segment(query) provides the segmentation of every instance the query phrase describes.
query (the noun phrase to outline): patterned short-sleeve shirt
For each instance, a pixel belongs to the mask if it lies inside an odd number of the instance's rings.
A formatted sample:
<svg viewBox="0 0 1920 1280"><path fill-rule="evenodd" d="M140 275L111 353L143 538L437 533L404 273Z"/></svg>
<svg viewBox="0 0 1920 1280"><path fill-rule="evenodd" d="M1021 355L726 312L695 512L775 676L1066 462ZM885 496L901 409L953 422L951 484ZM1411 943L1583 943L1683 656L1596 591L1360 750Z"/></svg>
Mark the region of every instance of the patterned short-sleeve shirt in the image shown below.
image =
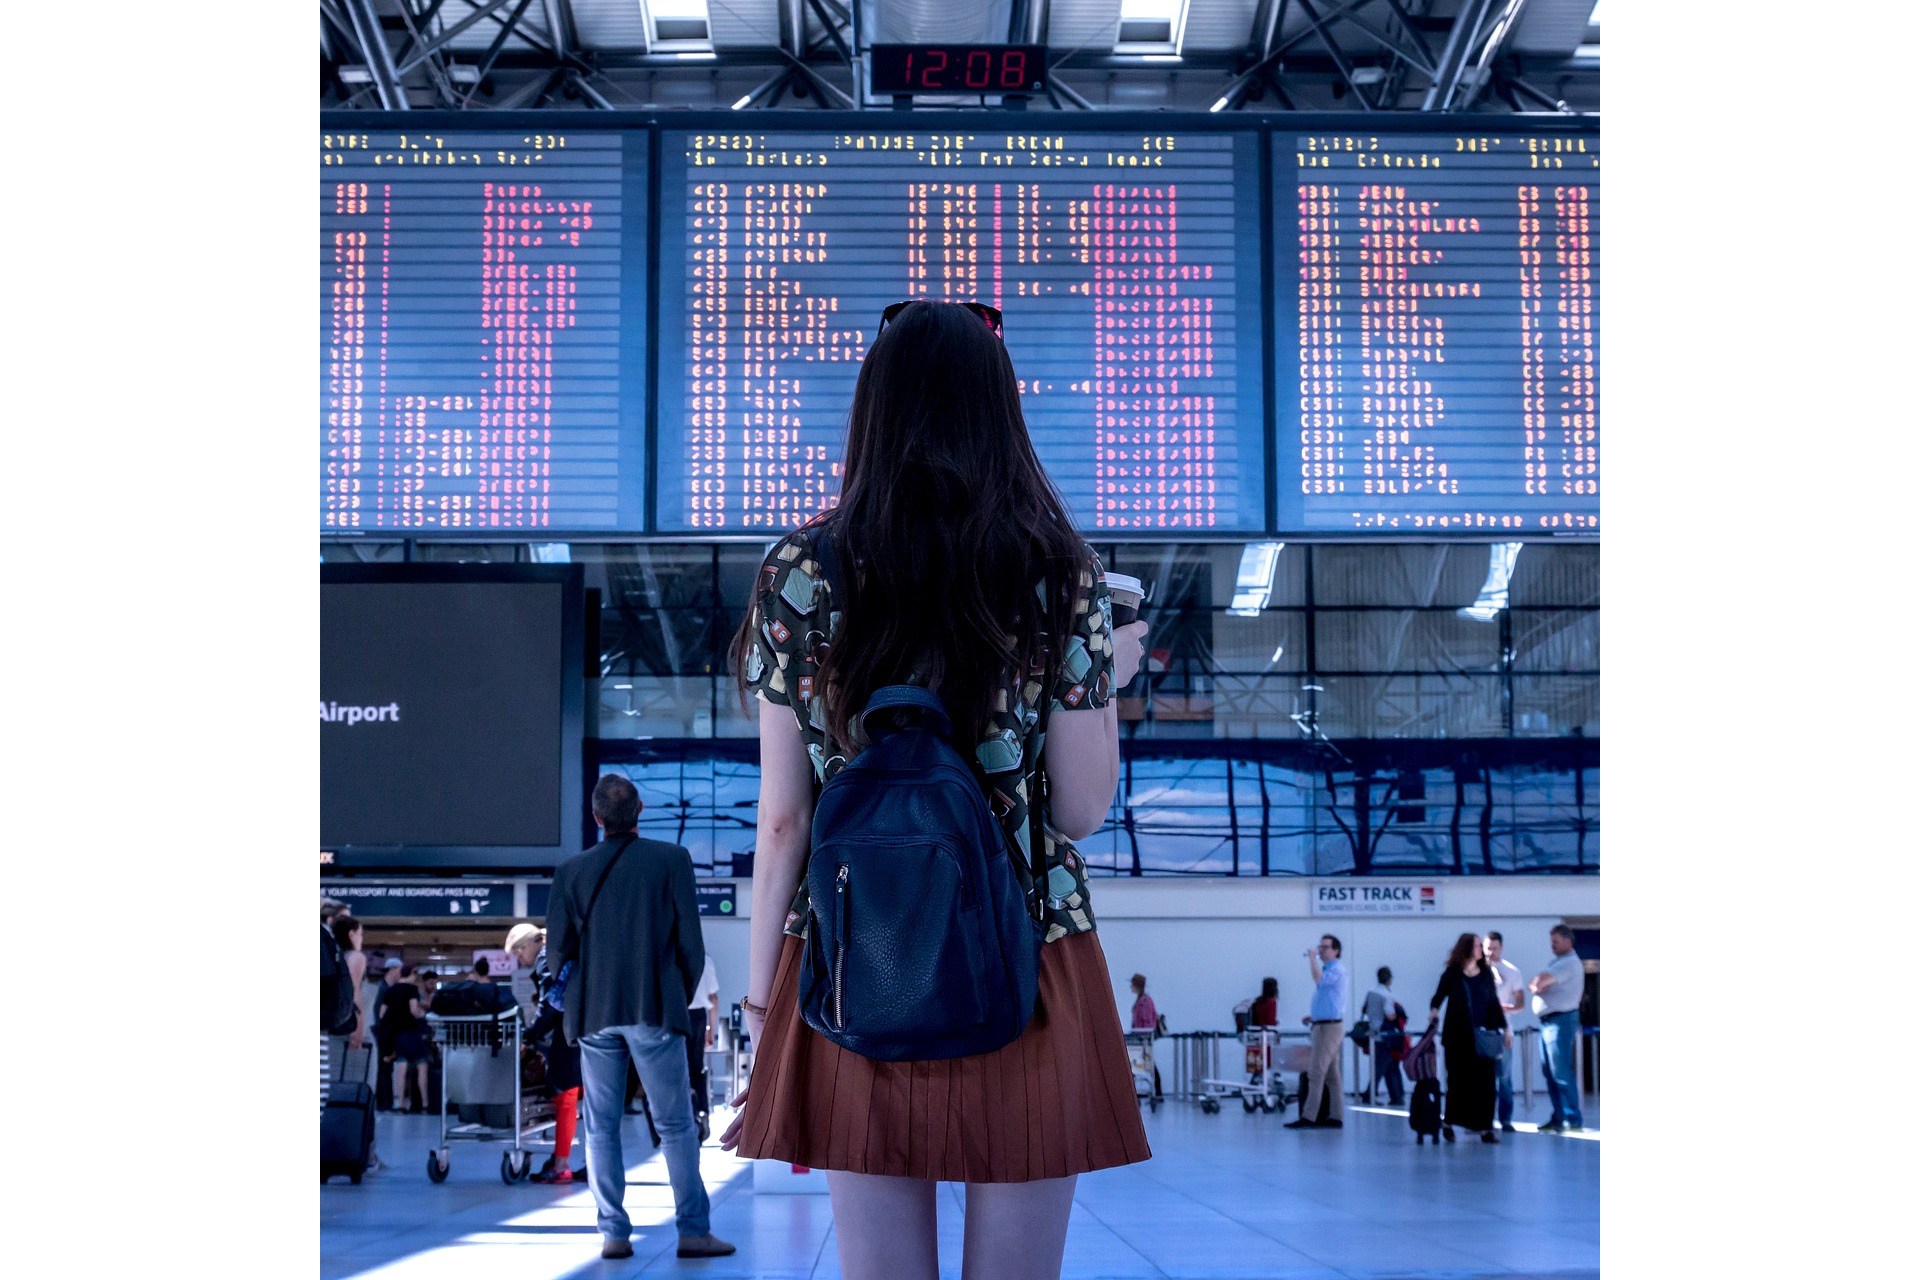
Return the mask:
<svg viewBox="0 0 1920 1280"><path fill-rule="evenodd" d="M819 664L842 619L814 551L812 526L788 535L773 547L763 562L754 594L750 624L753 641L745 657L747 685L761 701L792 708L812 764L814 796L847 760L828 744L824 703L817 683ZM1038 731L1040 679L1030 676L1007 685L974 756L991 808L1007 834L1023 884L1032 865L1028 798L1044 742ZM1088 548L1076 583L1073 623L1051 696L1053 713L1105 706L1112 693L1111 601L1098 555ZM1084 861L1075 845L1055 828L1044 810L1041 816L1046 874L1047 941L1095 930ZM786 933L803 937L808 913L804 879L786 921ZM1044 583L1035 583L1036 597L1044 603Z"/></svg>

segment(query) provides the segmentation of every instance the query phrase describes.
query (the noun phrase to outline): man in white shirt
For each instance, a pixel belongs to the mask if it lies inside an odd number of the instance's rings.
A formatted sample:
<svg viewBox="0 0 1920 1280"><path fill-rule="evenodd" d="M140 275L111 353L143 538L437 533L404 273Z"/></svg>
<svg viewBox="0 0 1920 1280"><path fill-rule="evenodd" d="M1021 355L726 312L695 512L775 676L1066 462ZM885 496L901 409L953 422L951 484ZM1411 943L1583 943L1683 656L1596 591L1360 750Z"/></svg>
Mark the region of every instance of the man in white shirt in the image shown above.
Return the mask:
<svg viewBox="0 0 1920 1280"><path fill-rule="evenodd" d="M1529 989L1533 994L1532 1007L1541 1024L1548 1092L1554 1108L1554 1117L1539 1130L1547 1133L1579 1132L1583 1127L1579 1088L1575 1073L1575 1037L1580 1034L1580 1005L1584 990L1584 964L1574 950L1572 929L1564 924L1555 924L1549 934L1554 957L1545 970L1530 981Z"/></svg>
<svg viewBox="0 0 1920 1280"><path fill-rule="evenodd" d="M710 1087L705 1064L705 1052L713 1047L718 1019L718 987L717 972L712 955L708 952L700 979L690 996L689 1005L690 1034L685 1039L700 1141L705 1142L710 1134Z"/></svg>
<svg viewBox="0 0 1920 1280"><path fill-rule="evenodd" d="M1490 931L1485 935L1484 946L1489 967L1495 980L1497 998L1506 1015L1509 1031L1517 1038L1520 1032L1527 992L1518 967L1503 958L1503 935L1498 931ZM1512 1119L1514 1100L1512 1077L1513 1047L1507 1047L1496 1062L1497 1119L1500 1128L1508 1132L1516 1131ZM1525 1041L1515 1038L1513 1044L1520 1045Z"/></svg>

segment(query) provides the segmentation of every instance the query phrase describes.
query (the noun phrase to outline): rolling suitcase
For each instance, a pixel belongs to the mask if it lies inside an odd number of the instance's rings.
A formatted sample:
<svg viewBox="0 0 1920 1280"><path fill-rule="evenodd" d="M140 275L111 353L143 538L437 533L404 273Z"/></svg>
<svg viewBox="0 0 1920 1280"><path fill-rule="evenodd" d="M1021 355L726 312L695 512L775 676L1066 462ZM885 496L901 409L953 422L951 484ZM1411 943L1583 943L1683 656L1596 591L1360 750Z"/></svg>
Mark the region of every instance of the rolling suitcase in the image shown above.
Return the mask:
<svg viewBox="0 0 1920 1280"><path fill-rule="evenodd" d="M321 1119L320 1153L322 1184L335 1175L346 1175L352 1183L359 1184L368 1165L374 1137L374 1093L370 1086L360 1081L343 1081L330 1086L326 1108Z"/></svg>
<svg viewBox="0 0 1920 1280"><path fill-rule="evenodd" d="M1404 1064L1413 1081L1409 1110L1409 1124L1417 1136L1416 1145L1422 1145L1428 1136L1439 1139L1443 1125L1441 1088L1438 1078L1438 1027L1430 1027L1406 1054Z"/></svg>
<svg viewBox="0 0 1920 1280"><path fill-rule="evenodd" d="M1430 1136L1438 1141L1442 1126L1442 1103L1439 1081L1429 1078L1416 1081L1411 1095L1409 1115L1410 1126L1417 1135L1416 1145L1423 1145L1426 1138Z"/></svg>

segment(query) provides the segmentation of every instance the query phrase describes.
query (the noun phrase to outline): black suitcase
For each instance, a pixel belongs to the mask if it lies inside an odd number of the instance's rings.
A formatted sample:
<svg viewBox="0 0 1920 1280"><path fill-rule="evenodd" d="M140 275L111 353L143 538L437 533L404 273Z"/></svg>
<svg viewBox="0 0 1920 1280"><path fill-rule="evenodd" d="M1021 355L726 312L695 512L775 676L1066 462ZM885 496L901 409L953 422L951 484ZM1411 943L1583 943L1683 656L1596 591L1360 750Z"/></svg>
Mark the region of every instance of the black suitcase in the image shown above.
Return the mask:
<svg viewBox="0 0 1920 1280"><path fill-rule="evenodd" d="M1318 1113L1313 1119L1322 1124L1331 1118L1332 1089L1323 1089L1321 1104ZM1304 1072L1300 1074L1297 1111L1300 1118L1305 1118L1305 1099L1308 1093L1310 1080L1309 1074Z"/></svg>
<svg viewBox="0 0 1920 1280"><path fill-rule="evenodd" d="M1426 1137L1431 1136L1438 1140L1442 1126L1442 1102L1439 1081L1432 1079L1423 1079L1414 1082L1409 1111L1409 1122L1417 1137L1417 1145L1422 1145Z"/></svg>
<svg viewBox="0 0 1920 1280"><path fill-rule="evenodd" d="M1303 1070L1300 1074L1300 1092L1294 1095L1294 1109L1301 1119L1308 1117L1308 1073ZM1323 1125L1332 1119L1332 1088L1322 1088L1321 1093L1321 1113L1312 1118L1314 1122Z"/></svg>
<svg viewBox="0 0 1920 1280"><path fill-rule="evenodd" d="M370 1158L374 1137L374 1093L370 1086L360 1081L344 1081L331 1085L321 1121L320 1150L322 1184L335 1175L346 1175L354 1185L360 1183Z"/></svg>

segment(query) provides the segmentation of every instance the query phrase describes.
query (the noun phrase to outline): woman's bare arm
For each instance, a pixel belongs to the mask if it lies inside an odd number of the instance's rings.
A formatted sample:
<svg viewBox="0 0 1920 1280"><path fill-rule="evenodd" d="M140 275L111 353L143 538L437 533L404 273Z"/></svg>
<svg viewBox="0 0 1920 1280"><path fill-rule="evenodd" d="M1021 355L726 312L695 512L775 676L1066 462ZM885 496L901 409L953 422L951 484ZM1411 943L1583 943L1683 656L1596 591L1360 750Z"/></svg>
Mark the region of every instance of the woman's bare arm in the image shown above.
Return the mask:
<svg viewBox="0 0 1920 1280"><path fill-rule="evenodd" d="M813 799L813 770L792 708L761 701L759 715L761 768L754 866L747 999L756 1005L767 1005L779 960L788 908L798 886L810 846ZM749 1030L757 1042L760 1027L758 1016L749 1014Z"/></svg>
<svg viewBox="0 0 1920 1280"><path fill-rule="evenodd" d="M1112 803L1119 777L1117 704L1110 699L1104 707L1069 711L1056 710L1050 715L1044 757L1048 787L1050 819L1055 828L1072 840L1084 839L1099 829ZM1138 621L1114 629L1113 696L1133 681L1140 667L1148 625Z"/></svg>

